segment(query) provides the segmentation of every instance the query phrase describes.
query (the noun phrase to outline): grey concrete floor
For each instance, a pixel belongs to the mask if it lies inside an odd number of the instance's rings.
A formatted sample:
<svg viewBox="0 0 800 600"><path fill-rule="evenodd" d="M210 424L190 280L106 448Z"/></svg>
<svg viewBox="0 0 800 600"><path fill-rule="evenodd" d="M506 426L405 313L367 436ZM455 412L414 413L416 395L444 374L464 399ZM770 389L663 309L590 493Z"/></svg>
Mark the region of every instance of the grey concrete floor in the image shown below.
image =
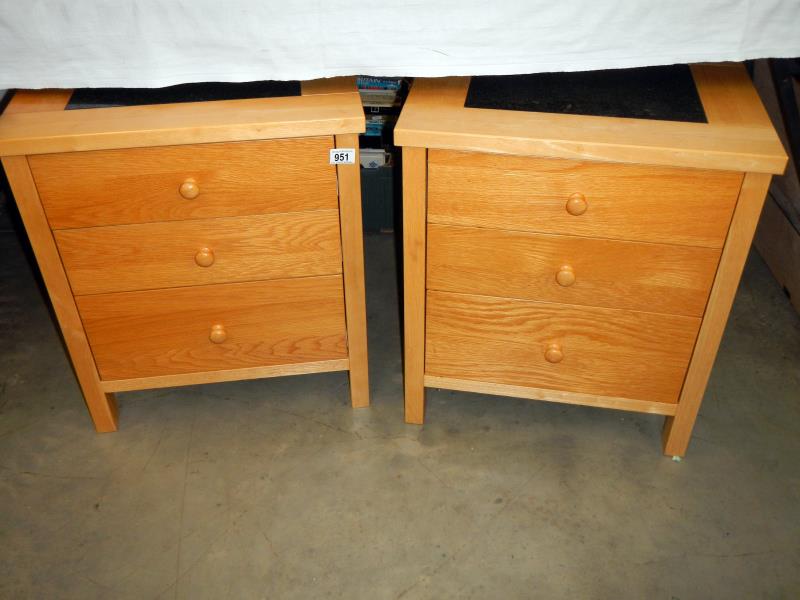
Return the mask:
<svg viewBox="0 0 800 600"><path fill-rule="evenodd" d="M400 337L392 237L367 236L366 247L372 408L351 411L346 374L338 373L120 394L120 432L95 435L56 329L16 235L6 228L0 236L0 326L5 344L0 348L0 598L505 598L789 598L800 594L800 322L757 254L751 256L687 457L680 465L660 455L659 417L445 391L430 391L426 426L403 424Z"/></svg>

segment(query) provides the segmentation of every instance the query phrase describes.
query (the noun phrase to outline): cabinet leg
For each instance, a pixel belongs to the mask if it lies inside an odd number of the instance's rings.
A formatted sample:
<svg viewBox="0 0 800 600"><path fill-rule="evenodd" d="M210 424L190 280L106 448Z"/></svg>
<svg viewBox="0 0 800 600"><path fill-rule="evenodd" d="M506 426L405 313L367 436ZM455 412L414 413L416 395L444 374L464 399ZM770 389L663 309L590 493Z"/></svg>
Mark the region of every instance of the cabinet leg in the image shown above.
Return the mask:
<svg viewBox="0 0 800 600"><path fill-rule="evenodd" d="M100 433L115 432L118 427L118 413L116 401L114 394L104 392L98 389L87 391L84 387L84 397L96 431Z"/></svg>
<svg viewBox="0 0 800 600"><path fill-rule="evenodd" d="M415 424L422 424L424 419L425 296L426 240L426 211L427 165L426 148L404 147L403 152L403 249L404 287L404 366L405 422Z"/></svg>
<svg viewBox="0 0 800 600"><path fill-rule="evenodd" d="M111 432L117 430L117 410L114 396L102 390L96 367L71 290L70 286L38 195L26 156L3 157L2 162L12 189L43 279L45 283L71 359L73 367L97 432Z"/></svg>
<svg viewBox="0 0 800 600"><path fill-rule="evenodd" d="M662 431L662 447L664 455L679 459L685 455L694 425L695 418L686 418L676 426L676 417L672 416L666 417Z"/></svg>
<svg viewBox="0 0 800 600"><path fill-rule="evenodd" d="M746 173L744 178L709 299L679 400L676 415L666 418L662 438L664 455L681 457L685 454L712 369L752 240L771 179L770 174L756 173Z"/></svg>
<svg viewBox="0 0 800 600"><path fill-rule="evenodd" d="M337 165L339 192L340 226L341 230L345 305L350 373L351 405L356 408L369 406L369 386L365 286L362 217L360 177L360 163L357 155L354 165ZM354 148L358 155L358 136L353 134L335 136L337 147Z"/></svg>
<svg viewBox="0 0 800 600"><path fill-rule="evenodd" d="M404 400L405 422L411 424L422 425L424 422L425 398L425 390L422 379L411 381L406 373L404 385Z"/></svg>

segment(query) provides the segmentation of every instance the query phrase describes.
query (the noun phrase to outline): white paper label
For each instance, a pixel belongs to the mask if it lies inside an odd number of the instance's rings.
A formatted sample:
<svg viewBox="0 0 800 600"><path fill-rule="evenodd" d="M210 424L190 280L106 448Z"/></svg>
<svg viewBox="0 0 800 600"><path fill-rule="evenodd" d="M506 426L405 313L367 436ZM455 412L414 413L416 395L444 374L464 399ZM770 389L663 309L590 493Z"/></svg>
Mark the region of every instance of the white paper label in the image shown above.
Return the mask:
<svg viewBox="0 0 800 600"><path fill-rule="evenodd" d="M343 164L355 164L356 151L352 148L338 148L330 150L330 157L329 162L334 165Z"/></svg>

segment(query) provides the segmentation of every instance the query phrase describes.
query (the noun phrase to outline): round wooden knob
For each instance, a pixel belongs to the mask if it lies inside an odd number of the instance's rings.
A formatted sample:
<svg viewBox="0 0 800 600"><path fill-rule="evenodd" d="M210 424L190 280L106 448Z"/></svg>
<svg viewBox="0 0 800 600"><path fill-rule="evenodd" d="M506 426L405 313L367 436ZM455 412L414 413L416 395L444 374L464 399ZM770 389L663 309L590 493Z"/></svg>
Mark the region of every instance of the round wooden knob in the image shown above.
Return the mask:
<svg viewBox="0 0 800 600"><path fill-rule="evenodd" d="M579 216L586 212L588 205L584 195L580 193L574 193L569 198L566 204L566 209L568 213L574 216Z"/></svg>
<svg viewBox="0 0 800 600"><path fill-rule="evenodd" d="M210 341L216 344L222 343L226 340L227 336L225 328L222 324L216 324L212 326L209 337Z"/></svg>
<svg viewBox="0 0 800 600"><path fill-rule="evenodd" d="M204 267L208 267L212 265L215 260L215 256L212 250L207 247L203 247L196 253L195 257L195 261L198 266Z"/></svg>
<svg viewBox="0 0 800 600"><path fill-rule="evenodd" d="M194 199L198 196L200 192L198 184L195 180L190 178L184 181L179 188L179 192L182 197L189 200Z"/></svg>
<svg viewBox="0 0 800 600"><path fill-rule="evenodd" d="M564 356L560 345L555 343L549 345L545 351L545 358L548 362L553 363L558 363L562 361Z"/></svg>
<svg viewBox="0 0 800 600"><path fill-rule="evenodd" d="M563 265L556 274L556 280L558 284L564 287L570 286L574 284L576 279L575 273L573 267L567 265Z"/></svg>

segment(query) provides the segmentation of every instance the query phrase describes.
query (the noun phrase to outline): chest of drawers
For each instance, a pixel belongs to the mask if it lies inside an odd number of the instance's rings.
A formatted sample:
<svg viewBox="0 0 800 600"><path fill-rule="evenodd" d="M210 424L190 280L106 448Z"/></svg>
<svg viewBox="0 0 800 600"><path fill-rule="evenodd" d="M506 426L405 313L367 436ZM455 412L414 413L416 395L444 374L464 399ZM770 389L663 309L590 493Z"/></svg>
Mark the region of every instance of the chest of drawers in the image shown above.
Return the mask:
<svg viewBox="0 0 800 600"><path fill-rule="evenodd" d="M97 431L114 431L118 425L114 392L159 387L348 369L353 407L369 404L358 157L353 164L330 165L329 154L332 148L358 148L357 134L364 130L363 110L352 79L300 83L298 95L290 96L64 110L72 92L18 92L0 119L0 154Z"/></svg>
<svg viewBox="0 0 800 600"><path fill-rule="evenodd" d="M396 141L403 146L404 187L405 415L409 423L423 423L425 386L571 403L665 415L664 453L676 456L684 455L772 173L781 173L787 159L743 68L737 65L692 66L690 73L706 117L704 123L465 107L470 78L417 80L396 128Z"/></svg>

